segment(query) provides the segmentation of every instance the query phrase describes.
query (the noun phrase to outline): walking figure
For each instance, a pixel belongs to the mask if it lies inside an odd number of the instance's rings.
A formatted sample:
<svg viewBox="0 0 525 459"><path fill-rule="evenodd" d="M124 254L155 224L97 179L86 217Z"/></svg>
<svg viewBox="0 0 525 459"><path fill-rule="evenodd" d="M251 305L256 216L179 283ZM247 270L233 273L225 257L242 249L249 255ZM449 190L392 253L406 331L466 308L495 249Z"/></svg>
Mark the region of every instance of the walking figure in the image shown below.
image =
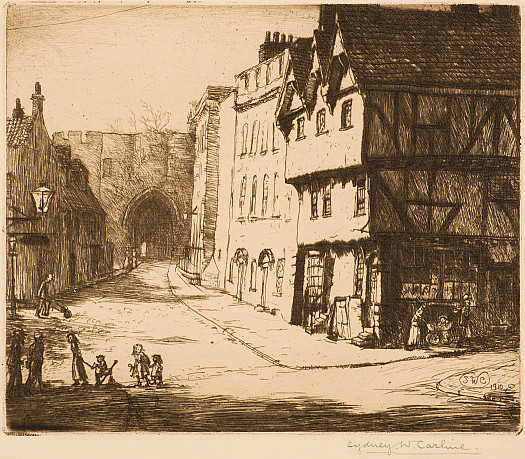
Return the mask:
<svg viewBox="0 0 525 459"><path fill-rule="evenodd" d="M24 341L24 332L18 328L13 331L11 346L7 360L7 364L9 377L6 389L6 396L8 399L20 396L22 388L22 373L21 369L23 364L22 357L22 353Z"/></svg>
<svg viewBox="0 0 525 459"><path fill-rule="evenodd" d="M37 297L39 302L36 314L39 318L49 316L49 312L51 304L50 285L54 279L52 274L48 274L46 278L40 285L37 293Z"/></svg>
<svg viewBox="0 0 525 459"><path fill-rule="evenodd" d="M142 386L142 382L143 380L147 386L151 385L148 377L150 373L150 359L144 352L142 344L134 344L132 354L134 357L134 363L128 365L131 369L131 376L137 378L137 386Z"/></svg>
<svg viewBox="0 0 525 459"><path fill-rule="evenodd" d="M72 363L72 378L74 381L73 385L78 385L81 383L84 385L88 383L88 377L84 366L84 362L79 346L79 341L77 337L72 331L67 334L67 339L70 344L73 358Z"/></svg>
<svg viewBox="0 0 525 459"><path fill-rule="evenodd" d="M455 310L459 315L459 338L457 343L457 347L463 347L464 342L469 347L472 335L472 331L470 323L470 313L471 299L469 294L465 294L463 297L463 302L459 308Z"/></svg>
<svg viewBox="0 0 525 459"><path fill-rule="evenodd" d="M39 333L35 333L33 342L30 344L26 366L29 370L28 377L26 381L26 388L29 394L31 394L34 387L38 387L39 391L43 391L42 378L42 367L44 359L44 344L43 335Z"/></svg>
<svg viewBox="0 0 525 459"><path fill-rule="evenodd" d="M163 384L163 363L161 355L157 354L152 355L153 363L151 366L151 382L158 387Z"/></svg>
<svg viewBox="0 0 525 459"><path fill-rule="evenodd" d="M417 310L413 316L411 322L410 332L409 339L407 343L407 349L412 350L417 347L421 346L422 342L421 335L421 330L423 323L422 315L425 307L423 303Z"/></svg>

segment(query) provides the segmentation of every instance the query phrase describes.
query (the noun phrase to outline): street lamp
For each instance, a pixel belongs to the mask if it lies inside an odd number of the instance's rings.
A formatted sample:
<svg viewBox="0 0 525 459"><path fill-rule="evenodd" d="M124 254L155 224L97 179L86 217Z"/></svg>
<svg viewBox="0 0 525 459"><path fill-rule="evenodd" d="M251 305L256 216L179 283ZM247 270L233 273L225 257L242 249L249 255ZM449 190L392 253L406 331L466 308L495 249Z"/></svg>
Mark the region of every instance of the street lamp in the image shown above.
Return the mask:
<svg viewBox="0 0 525 459"><path fill-rule="evenodd" d="M48 212L51 199L53 196L54 192L42 184L40 187L30 192L36 208L37 216L30 216L23 213L19 208L10 206L11 208L21 214L21 217L7 217L8 222L10 220L12 225L15 222L41 220ZM15 265L15 260L17 256L17 247L16 233L10 233L8 239L8 254L11 258L11 314L14 318L16 315L16 288Z"/></svg>
<svg viewBox="0 0 525 459"><path fill-rule="evenodd" d="M37 215L42 216L46 214L48 210L51 199L53 195L53 191L48 188L44 186L41 186L35 190L31 192L37 211Z"/></svg>

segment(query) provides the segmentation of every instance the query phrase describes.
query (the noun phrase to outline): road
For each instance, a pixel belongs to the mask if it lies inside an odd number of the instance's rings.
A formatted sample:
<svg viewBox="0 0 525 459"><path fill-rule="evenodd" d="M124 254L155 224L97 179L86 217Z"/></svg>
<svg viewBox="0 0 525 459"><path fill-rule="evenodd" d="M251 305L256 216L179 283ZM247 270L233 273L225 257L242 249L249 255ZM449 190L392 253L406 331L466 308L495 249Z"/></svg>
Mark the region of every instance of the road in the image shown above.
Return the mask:
<svg viewBox="0 0 525 459"><path fill-rule="evenodd" d="M455 396L435 389L438 383L463 371L471 371L497 365L516 366L518 352L510 350L469 354L460 357L417 360L370 367L296 371L271 365L192 311L170 291L166 274L168 266L165 262L143 264L130 273L71 294L61 302L71 309L74 317L66 320L55 310L49 319L37 319L31 310L21 310L18 319L8 321L8 340L15 325L26 330L26 345L33 333L39 331L45 335L46 349L44 370L45 392L7 401L7 424L14 430L101 430L114 431L137 430L166 431L427 431L516 431L519 425L519 407L505 403L489 402L466 396ZM70 329L78 335L84 359L92 364L97 354L104 354L108 362L118 361L113 373L119 385L111 387L71 387L71 352L65 336ZM129 372L132 349L135 343L141 343L148 355L161 354L164 362L164 388L136 388ZM92 384L95 379L89 369Z"/></svg>

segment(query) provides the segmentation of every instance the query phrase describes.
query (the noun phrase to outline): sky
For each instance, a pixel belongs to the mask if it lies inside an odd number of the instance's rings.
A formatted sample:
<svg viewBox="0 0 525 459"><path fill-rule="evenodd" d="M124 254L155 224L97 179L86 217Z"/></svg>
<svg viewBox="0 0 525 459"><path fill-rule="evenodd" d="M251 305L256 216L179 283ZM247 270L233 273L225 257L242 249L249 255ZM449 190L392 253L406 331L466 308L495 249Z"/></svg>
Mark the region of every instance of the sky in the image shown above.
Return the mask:
<svg viewBox="0 0 525 459"><path fill-rule="evenodd" d="M191 101L199 100L207 85L234 85L234 75L258 63L258 51L267 30L283 32L295 36L311 36L318 20L318 7L313 5L251 6L186 5L102 4L36 4L22 3L9 6L6 19L7 113L9 117L18 96L26 113L31 113L31 95L36 81L40 81L45 98L44 113L46 126L49 132L76 130L107 130L116 124L126 132L134 131L130 122L132 112L139 116L142 112L142 102L171 113L170 128L187 132L186 120Z"/></svg>

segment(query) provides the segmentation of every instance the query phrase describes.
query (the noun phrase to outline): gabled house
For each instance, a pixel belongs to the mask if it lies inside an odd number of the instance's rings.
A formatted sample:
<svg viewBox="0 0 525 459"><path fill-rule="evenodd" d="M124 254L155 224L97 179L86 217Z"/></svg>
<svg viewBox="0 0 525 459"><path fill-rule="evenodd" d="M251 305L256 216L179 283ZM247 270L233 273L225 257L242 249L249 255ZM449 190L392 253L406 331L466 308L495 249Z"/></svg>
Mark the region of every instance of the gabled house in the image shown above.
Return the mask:
<svg viewBox="0 0 525 459"><path fill-rule="evenodd" d="M431 325L444 315L457 327L456 309L466 294L472 299L471 325L476 336L519 327L519 150L520 22L517 8L496 6L483 9L452 7L447 11L421 10L369 5L330 5L321 9L319 29L314 32L312 71L305 89L289 97L278 115L279 126L287 137L287 181L294 184L303 200L299 220L299 239L305 259L305 286L296 281L294 304L298 324L313 325L304 318L315 310L334 312L323 317L318 313L312 329L345 332L361 311L360 325L377 345L399 347L407 342L411 318L419 305L425 305L423 320ZM353 273L344 292L337 291L338 246L354 254ZM333 212L346 201L346 226L340 230L314 208L329 200ZM351 304L358 285L362 285L361 307ZM309 290L316 290L325 300L312 306ZM357 223L362 208L365 216L362 227ZM360 253L355 247L360 245L363 263L354 257ZM309 250L316 259L308 266ZM336 255L335 267L326 257Z"/></svg>
<svg viewBox="0 0 525 459"><path fill-rule="evenodd" d="M40 283L49 273L54 275L53 288L58 292L104 275L110 269L108 265L111 255L106 246L105 233L105 213L87 185L87 171L81 163L70 159L70 151L55 148L45 127L43 111L44 98L40 84L36 82L31 116L26 114L18 98L11 118L7 118L6 131L7 146L6 163L7 181L6 206L7 234L11 244L7 267L7 291L9 296L13 295L13 282L16 302L21 303L34 301ZM46 213L37 210L31 193L42 187L51 190L52 196ZM74 181L73 176L81 178Z"/></svg>

